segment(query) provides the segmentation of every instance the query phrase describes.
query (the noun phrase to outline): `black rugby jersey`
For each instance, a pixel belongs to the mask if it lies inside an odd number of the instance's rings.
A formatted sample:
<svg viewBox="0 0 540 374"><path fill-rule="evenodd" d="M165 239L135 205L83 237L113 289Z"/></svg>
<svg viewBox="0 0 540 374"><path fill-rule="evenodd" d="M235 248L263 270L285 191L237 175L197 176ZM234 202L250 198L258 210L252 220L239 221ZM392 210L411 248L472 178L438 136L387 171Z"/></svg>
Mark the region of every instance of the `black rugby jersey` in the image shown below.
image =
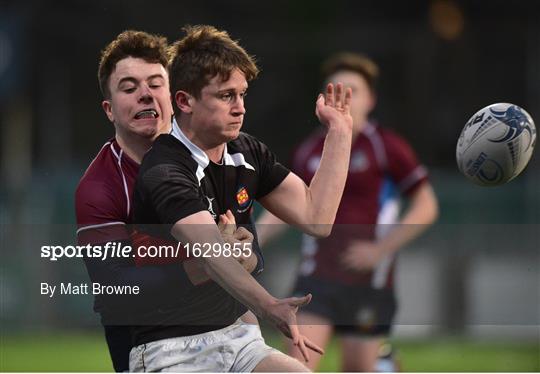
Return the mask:
<svg viewBox="0 0 540 374"><path fill-rule="evenodd" d="M174 120L171 133L159 136L143 160L136 183L133 202L134 218L138 230L170 240L175 240L170 233L172 226L179 220L197 212L207 210L216 220L230 208L238 225L244 225L254 233L254 227L251 223L251 209L253 201L265 196L281 183L290 171L277 162L275 157L264 144L248 134L240 133L238 138L226 144L221 165L213 163L204 152L189 140L182 132ZM165 338L197 334L229 326L248 309L231 296L214 281L193 288L179 300L172 301L169 309L158 309L148 318L149 326L135 328L134 335L135 345Z"/></svg>

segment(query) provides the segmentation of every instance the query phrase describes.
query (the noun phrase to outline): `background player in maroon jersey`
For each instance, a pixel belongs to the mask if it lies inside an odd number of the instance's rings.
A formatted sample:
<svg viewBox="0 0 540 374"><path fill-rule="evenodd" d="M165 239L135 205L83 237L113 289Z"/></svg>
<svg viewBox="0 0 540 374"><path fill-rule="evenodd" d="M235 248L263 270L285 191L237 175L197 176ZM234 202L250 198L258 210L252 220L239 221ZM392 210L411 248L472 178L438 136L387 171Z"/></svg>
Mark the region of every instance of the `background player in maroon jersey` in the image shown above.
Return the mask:
<svg viewBox="0 0 540 374"><path fill-rule="evenodd" d="M347 182L337 215L332 235L324 240L305 236L303 242L303 257L295 290L296 294L313 293L313 301L298 313L300 332L323 348L327 344L333 332L340 333L343 354L343 370L348 372L359 371L375 371L378 352L383 337L388 334L396 308L393 287L394 254L434 222L438 213L437 202L424 167L419 164L413 151L404 140L389 130L380 127L367 118L376 104L375 87L378 69L374 62L363 56L350 53L342 53L331 58L323 64L322 70L326 83L339 81L352 88L351 114L353 118L353 141ZM307 183L311 179L321 158L324 132L321 128L306 139L294 153L293 168ZM258 221L259 240L262 246L286 227L270 214L264 214ZM406 196L411 202L399 220L398 195ZM298 350L290 345L289 354L300 358ZM310 368L315 369L320 356L307 363Z"/></svg>
<svg viewBox="0 0 540 374"><path fill-rule="evenodd" d="M167 67L166 39L140 31L127 31L122 33L103 50L99 67L98 78L103 97L102 107L115 129L115 136L103 146L81 179L76 192L75 201L78 228L77 232L79 243L97 245L112 241L132 245L156 240L133 233L128 226L132 221L132 197L135 180L143 156L159 134L170 131L172 114ZM92 281L107 284L139 285L146 294L163 294L166 288L168 296L183 293L183 288L209 280L205 273L190 261L184 262L182 267L178 265L178 260L148 259L110 259L106 260L87 258L85 261ZM129 310L130 305L118 305L113 298L96 298L95 308L101 315L107 341L114 367L116 371L127 371L132 341L126 316L123 312L134 312ZM250 258L237 257L238 261L250 272L254 270L257 263L257 257L253 254ZM251 242L253 236L244 229L240 228L233 233L234 238ZM134 269L134 263L150 265L158 263L163 265ZM235 223L223 217L223 222ZM142 296L139 303L143 303L147 300Z"/></svg>

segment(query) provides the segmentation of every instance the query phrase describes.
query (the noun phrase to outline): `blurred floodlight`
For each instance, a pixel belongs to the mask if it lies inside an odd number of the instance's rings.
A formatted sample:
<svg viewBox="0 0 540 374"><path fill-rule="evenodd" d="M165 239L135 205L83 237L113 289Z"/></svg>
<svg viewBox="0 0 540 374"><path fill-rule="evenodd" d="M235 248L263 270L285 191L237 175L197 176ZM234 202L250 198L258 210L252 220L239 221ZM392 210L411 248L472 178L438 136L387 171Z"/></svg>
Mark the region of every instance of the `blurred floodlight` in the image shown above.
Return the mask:
<svg viewBox="0 0 540 374"><path fill-rule="evenodd" d="M429 11L429 23L435 33L440 37L446 40L451 41L457 39L462 34L464 27L464 18L463 11L455 1L451 0L436 0L431 3Z"/></svg>

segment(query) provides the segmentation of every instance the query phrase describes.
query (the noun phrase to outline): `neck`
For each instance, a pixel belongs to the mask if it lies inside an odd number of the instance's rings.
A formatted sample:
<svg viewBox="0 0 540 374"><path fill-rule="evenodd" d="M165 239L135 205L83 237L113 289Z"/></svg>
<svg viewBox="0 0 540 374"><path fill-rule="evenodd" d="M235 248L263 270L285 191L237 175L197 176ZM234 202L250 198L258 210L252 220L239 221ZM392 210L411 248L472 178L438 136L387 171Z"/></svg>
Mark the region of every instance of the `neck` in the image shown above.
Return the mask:
<svg viewBox="0 0 540 374"><path fill-rule="evenodd" d="M225 147L224 143L215 144L210 140L204 136L204 134L196 131L188 119L181 119L177 118L177 123L179 127L187 138L204 152L212 162L216 163L220 163L223 157Z"/></svg>
<svg viewBox="0 0 540 374"><path fill-rule="evenodd" d="M118 143L122 149L124 153L128 155L131 159L140 164L144 155L152 145L152 140L146 139L141 140L141 138L133 139L129 137L123 136L117 133L115 137Z"/></svg>

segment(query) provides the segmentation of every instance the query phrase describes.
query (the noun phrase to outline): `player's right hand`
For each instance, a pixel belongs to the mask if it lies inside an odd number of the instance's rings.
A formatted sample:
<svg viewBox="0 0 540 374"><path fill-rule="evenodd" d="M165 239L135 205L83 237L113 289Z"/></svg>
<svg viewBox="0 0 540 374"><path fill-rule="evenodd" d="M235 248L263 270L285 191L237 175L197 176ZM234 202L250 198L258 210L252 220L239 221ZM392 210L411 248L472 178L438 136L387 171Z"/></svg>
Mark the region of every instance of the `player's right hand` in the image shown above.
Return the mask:
<svg viewBox="0 0 540 374"><path fill-rule="evenodd" d="M311 301L312 295L309 294L302 297L292 297L284 299L276 299L272 304L265 307L265 314L264 318L272 322L284 335L292 340L294 345L298 347L307 363L309 360L309 355L308 348L320 354L324 354L324 350L299 332L296 317L296 315L298 308L306 305Z"/></svg>
<svg viewBox="0 0 540 374"><path fill-rule="evenodd" d="M348 87L344 89L343 85L339 82L334 89L334 84L328 83L325 94L320 94L316 102L316 108L315 112L320 122L328 128L337 127L342 127L350 131L352 130L353 120L350 112L350 108L352 97L352 90Z"/></svg>

